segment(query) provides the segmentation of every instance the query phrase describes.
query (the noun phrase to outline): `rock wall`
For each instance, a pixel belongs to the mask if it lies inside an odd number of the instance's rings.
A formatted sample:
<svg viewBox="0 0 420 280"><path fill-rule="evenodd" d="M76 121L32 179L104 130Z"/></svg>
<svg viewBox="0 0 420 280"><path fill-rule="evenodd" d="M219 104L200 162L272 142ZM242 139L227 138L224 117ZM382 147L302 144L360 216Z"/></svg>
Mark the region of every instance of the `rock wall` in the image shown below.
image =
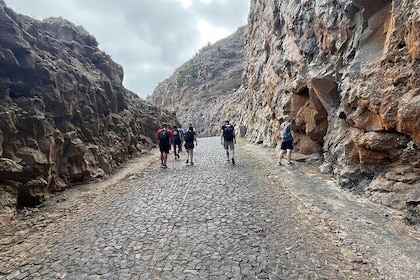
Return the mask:
<svg viewBox="0 0 420 280"><path fill-rule="evenodd" d="M15 13L5 5L4 1L0 1L0 196L0 225L14 213L16 205L21 207L37 205L54 192L63 190L69 186L108 174L131 156L144 152L155 146L154 135L161 121L176 122L174 114L161 110L142 100L135 94L122 87L123 69L106 54L98 49L98 44L95 38L83 29L61 18L52 18L39 21Z"/></svg>
<svg viewBox="0 0 420 280"><path fill-rule="evenodd" d="M149 100L155 104L162 105L166 108L175 112L181 124L186 127L191 122L198 132L199 136L211 136L218 135L222 124L225 118L240 114L240 101L238 95L234 93L241 87L241 76L243 72L244 53L243 36L245 27L241 27L232 35L211 45L206 46L201 50L195 56L180 67L167 79L159 84L155 89Z"/></svg>
<svg viewBox="0 0 420 280"><path fill-rule="evenodd" d="M384 0L354 1L348 0L298 1L252 0L245 39L245 68L242 81L243 87L238 93L243 101L240 119L235 121L244 125L249 139L255 141L263 141L265 145L274 146L278 143L278 127L285 113L291 115L298 134L296 151L306 154L323 153L325 162L322 171L334 173L342 187L363 189L372 200L392 207L401 208L408 204L419 205L420 201L420 71L420 0Z"/></svg>

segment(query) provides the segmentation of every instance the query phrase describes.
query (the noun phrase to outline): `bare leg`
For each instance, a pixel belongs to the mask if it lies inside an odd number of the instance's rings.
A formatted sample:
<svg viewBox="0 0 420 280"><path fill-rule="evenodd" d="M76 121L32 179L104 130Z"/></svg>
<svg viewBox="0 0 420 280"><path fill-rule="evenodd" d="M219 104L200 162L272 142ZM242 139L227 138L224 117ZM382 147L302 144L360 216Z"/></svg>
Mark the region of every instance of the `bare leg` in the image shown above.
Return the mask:
<svg viewBox="0 0 420 280"><path fill-rule="evenodd" d="M177 149L176 144L173 144L173 148L175 159L177 155Z"/></svg>
<svg viewBox="0 0 420 280"><path fill-rule="evenodd" d="M285 151L286 150L281 150L278 156L278 162L281 162L281 160Z"/></svg>
<svg viewBox="0 0 420 280"><path fill-rule="evenodd" d="M291 158L291 154L292 150L288 149L287 150L286 156L287 162L290 162Z"/></svg>
<svg viewBox="0 0 420 280"><path fill-rule="evenodd" d="M164 153L163 158L163 164L166 165L167 161L168 154L166 153Z"/></svg>
<svg viewBox="0 0 420 280"><path fill-rule="evenodd" d="M190 152L190 160L192 166L193 164L193 149L191 149Z"/></svg>

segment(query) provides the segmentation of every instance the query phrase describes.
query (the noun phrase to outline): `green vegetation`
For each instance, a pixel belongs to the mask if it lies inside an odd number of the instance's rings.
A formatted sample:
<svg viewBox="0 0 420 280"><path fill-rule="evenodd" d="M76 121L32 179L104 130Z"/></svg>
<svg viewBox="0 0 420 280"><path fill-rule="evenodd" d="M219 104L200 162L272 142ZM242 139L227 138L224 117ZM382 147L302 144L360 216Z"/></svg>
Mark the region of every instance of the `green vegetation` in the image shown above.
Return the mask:
<svg viewBox="0 0 420 280"><path fill-rule="evenodd" d="M408 224L412 225L419 224L420 224L420 208L413 205L407 205L404 212L405 212L405 218Z"/></svg>
<svg viewBox="0 0 420 280"><path fill-rule="evenodd" d="M178 78L178 83L181 84L185 81L186 76L190 76L194 78L195 78L198 76L198 72L200 68L200 65L198 64L183 64L178 70L179 75Z"/></svg>
<svg viewBox="0 0 420 280"><path fill-rule="evenodd" d="M200 54L211 49L213 46L209 41L206 45L201 48L198 52Z"/></svg>

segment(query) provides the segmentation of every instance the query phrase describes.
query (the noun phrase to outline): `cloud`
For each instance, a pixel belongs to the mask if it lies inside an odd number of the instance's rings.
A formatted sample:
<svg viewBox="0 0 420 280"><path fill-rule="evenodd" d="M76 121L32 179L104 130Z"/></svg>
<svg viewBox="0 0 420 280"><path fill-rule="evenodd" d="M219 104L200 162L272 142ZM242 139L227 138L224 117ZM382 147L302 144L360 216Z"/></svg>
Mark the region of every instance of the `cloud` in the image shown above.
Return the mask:
<svg viewBox="0 0 420 280"><path fill-rule="evenodd" d="M53 16L61 16L77 25L81 25L91 34L96 37L100 48L111 56L114 61L122 65L124 69L124 86L143 97L149 95L158 84L172 74L174 70L188 60L200 49L209 42L213 43L235 32L237 28L246 24L250 1L244 0L98 0L6 0L8 6L15 11L38 19L42 19Z"/></svg>

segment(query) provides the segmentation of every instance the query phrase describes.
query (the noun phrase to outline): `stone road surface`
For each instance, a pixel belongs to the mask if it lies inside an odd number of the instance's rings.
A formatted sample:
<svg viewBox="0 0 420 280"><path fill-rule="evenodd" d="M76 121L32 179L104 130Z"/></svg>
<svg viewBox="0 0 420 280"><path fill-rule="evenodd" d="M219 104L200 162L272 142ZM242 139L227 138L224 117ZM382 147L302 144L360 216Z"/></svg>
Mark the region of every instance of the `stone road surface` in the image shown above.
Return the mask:
<svg viewBox="0 0 420 280"><path fill-rule="evenodd" d="M186 166L184 153L180 161L175 161L171 153L167 169L160 169L155 154L150 165L120 173L102 184L95 184L93 190L83 186L67 191L68 196L61 194L51 198L51 205L27 213L25 217L0 232L0 279L390 279L420 279L420 243L417 233L395 225L401 218L398 212L371 203L341 190L329 179L307 169L306 164L297 161L294 167L276 167L274 151L241 141L236 150L237 165L226 162L218 137L199 139L194 166Z"/></svg>

